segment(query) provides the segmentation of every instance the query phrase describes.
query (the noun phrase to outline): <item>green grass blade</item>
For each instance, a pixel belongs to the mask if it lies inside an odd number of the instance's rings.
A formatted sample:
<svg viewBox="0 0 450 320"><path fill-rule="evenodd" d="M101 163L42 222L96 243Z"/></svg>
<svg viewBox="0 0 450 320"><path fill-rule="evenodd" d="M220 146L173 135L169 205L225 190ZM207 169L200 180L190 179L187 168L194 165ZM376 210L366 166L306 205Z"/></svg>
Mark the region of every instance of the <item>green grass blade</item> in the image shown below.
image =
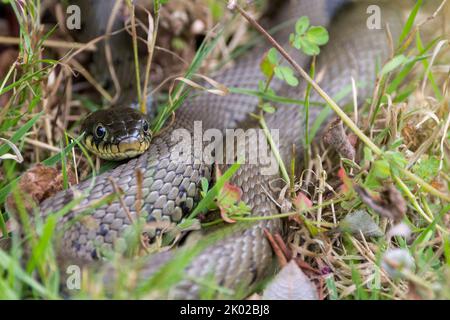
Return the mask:
<svg viewBox="0 0 450 320"><path fill-rule="evenodd" d="M2 278L0 278L0 299L3 300L18 300L19 298L15 290L8 285L7 281Z"/></svg>
<svg viewBox="0 0 450 320"><path fill-rule="evenodd" d="M420 8L422 4L423 0L417 0L417 1L412 10L403 29L399 39L399 43L402 43L406 38L409 33L410 33L414 23L415 19Z"/></svg>
<svg viewBox="0 0 450 320"><path fill-rule="evenodd" d="M215 47L221 36L225 28L222 28L214 38L209 43L207 40L203 41L196 53L191 64L185 74L184 78L190 79L194 73L196 73L204 60L211 52ZM174 103L172 107L168 104L159 112L152 126L152 130L157 133L162 127L165 122L172 113L181 106L191 89L187 89L186 91L182 93L178 99ZM176 97L181 90L185 87L184 83L178 83L174 90L172 94L173 97Z"/></svg>
<svg viewBox="0 0 450 320"><path fill-rule="evenodd" d="M37 265L44 265L46 261L46 255L44 254L51 246L51 240L53 236L56 227L57 221L57 217L54 215L50 215L47 219L42 229L43 229L42 235L39 239L38 243L34 247L31 254L31 258L28 263L26 269L29 274L34 270Z"/></svg>
<svg viewBox="0 0 450 320"><path fill-rule="evenodd" d="M241 94L245 95L254 96L264 100L275 102L286 104L291 104L303 106L306 102L303 100L293 99L288 97L280 96L256 90L247 89L245 88L229 87L228 89L230 93ZM322 102L310 101L310 106L317 107L319 106L323 108L326 104Z"/></svg>
<svg viewBox="0 0 450 320"><path fill-rule="evenodd" d="M204 211L208 209L216 196L217 196L219 192L223 187L226 182L231 179L235 172L240 168L241 164L240 163L236 163L226 170L226 171L217 181L213 187L208 191L206 195L199 203L189 216L189 219L195 218L199 213Z"/></svg>
<svg viewBox="0 0 450 320"><path fill-rule="evenodd" d="M25 135L32 127L41 116L42 116L43 112L41 112L37 114L31 119L16 131L9 140L13 143L17 143L20 139L24 137ZM8 151L10 147L7 145L3 145L1 146L0 147L0 155L4 154Z"/></svg>
<svg viewBox="0 0 450 320"><path fill-rule="evenodd" d="M329 300L338 300L339 298L335 281L334 280L333 276L327 276L325 279L325 284L328 290L329 295L328 296Z"/></svg>
<svg viewBox="0 0 450 320"><path fill-rule="evenodd" d="M16 260L11 258L7 253L0 249L0 266L5 269L9 269L12 265L14 271L14 275L21 281L29 286L38 293L44 298L57 299L55 295L47 290L43 285L38 282L25 272Z"/></svg>
<svg viewBox="0 0 450 320"><path fill-rule="evenodd" d="M367 293L363 287L363 281L361 276L359 272L356 268L356 267L352 265L351 268L352 279L356 287L355 298L358 300L368 300L368 296Z"/></svg>

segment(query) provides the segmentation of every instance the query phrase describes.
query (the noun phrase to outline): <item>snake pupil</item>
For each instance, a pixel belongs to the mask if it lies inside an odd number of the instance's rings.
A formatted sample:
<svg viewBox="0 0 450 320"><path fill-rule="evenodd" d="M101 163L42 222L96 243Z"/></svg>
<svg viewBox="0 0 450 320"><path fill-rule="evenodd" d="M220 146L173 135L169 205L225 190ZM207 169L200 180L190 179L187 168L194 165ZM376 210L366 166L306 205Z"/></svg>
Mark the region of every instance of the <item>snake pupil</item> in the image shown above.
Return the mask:
<svg viewBox="0 0 450 320"><path fill-rule="evenodd" d="M100 125L99 124L96 128L95 132L97 137L99 138L103 138L105 136L106 132L106 128L104 126Z"/></svg>

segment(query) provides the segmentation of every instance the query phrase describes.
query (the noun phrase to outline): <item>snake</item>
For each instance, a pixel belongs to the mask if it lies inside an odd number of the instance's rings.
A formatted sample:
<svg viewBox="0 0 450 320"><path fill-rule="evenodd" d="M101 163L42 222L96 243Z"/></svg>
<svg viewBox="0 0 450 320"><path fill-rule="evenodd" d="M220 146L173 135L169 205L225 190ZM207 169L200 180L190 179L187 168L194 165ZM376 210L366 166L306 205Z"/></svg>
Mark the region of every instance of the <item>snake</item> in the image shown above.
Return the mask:
<svg viewBox="0 0 450 320"><path fill-rule="evenodd" d="M240 140L247 160L260 152L260 143L255 143L260 126L252 115L258 113L259 98L249 94L229 93L224 96L203 92L196 92L188 97L176 111L174 120L169 129L151 139L146 118L136 112L125 112L123 108L110 112L95 113L87 118L83 125L88 149L102 153L107 159L115 155L122 159L134 157L112 169L60 192L40 204L41 215L45 218L82 195L80 203L58 219L58 228L68 225L57 242L57 253L65 263L88 265L94 262L103 264L102 251L114 249L131 225L138 214L135 204L139 196L142 201L142 211L147 213L147 221L181 222L201 201L202 181L214 182L216 169L226 172L236 160L217 162L218 154L214 153L212 161L207 161L195 152L188 161L180 154L179 145L181 136L194 136L195 130L205 133L210 130L219 137L214 145L220 151L228 137L237 146ZM262 23L266 29L282 24L272 35L304 69L308 69L312 58L291 47L289 36L295 28L295 21L302 16L308 16L311 25L325 27L329 32L329 40L316 58L316 82L331 97L340 97L337 101L342 107L354 102L354 97L349 89L354 78L357 90L357 104L362 106L373 91L377 73L377 67L392 55L392 39L397 39L402 28L402 17L397 3L379 1L376 5L380 10L381 23L378 28L368 27L368 3L336 0L289 0L280 2L276 11ZM281 218L259 220L245 228L233 229L222 238L203 248L183 267L184 278L169 288L169 297L180 299L199 299L204 288L200 280L211 276L220 287L242 292L244 297L254 291L261 282L273 275L277 269L275 254L264 232L278 233L285 237L288 232ZM266 217L277 214L281 211L273 199L277 198L270 185L281 178L278 170L263 175L261 170L268 167L267 163L243 161L228 182L241 190L241 199L249 208L251 216ZM275 112L264 114L267 127L277 133L279 154L284 163L290 163L293 157L298 163L302 162L304 149L302 139L305 133L304 107L295 102L274 102ZM213 73L209 76L226 87L257 90L265 78L260 69L261 59L272 46L261 38L254 47L235 60L232 66ZM158 267L171 260L180 248L145 256L137 277L142 281L152 275ZM301 79L298 86L291 86L275 76L269 86L277 95L295 100L304 98L307 82ZM87 224L79 219L85 209L115 191L113 180L123 193L121 197L96 207L88 214L95 224ZM94 1L88 13L98 21L104 21L109 1ZM311 127L320 115L328 120L333 113L323 106L310 106L308 122ZM191 150L211 145L211 140L201 138ZM324 102L314 89L310 95L310 101ZM132 69L132 63L117 63L117 67ZM317 136L321 135L324 129L322 124ZM297 151L292 155L293 145Z"/></svg>

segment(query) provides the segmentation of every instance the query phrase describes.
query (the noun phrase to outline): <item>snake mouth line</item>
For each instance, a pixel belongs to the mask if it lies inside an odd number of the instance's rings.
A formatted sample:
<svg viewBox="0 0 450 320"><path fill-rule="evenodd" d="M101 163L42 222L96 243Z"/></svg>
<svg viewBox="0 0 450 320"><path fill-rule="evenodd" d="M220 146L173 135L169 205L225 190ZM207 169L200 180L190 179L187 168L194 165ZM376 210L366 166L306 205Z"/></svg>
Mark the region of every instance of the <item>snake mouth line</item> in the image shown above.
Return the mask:
<svg viewBox="0 0 450 320"><path fill-rule="evenodd" d="M110 143L103 141L97 144L94 140L92 135L88 135L84 140L84 144L88 150L96 155L101 158L107 160L112 160L116 161L135 157L142 154L149 148L150 144L150 138L146 137L142 138L132 137L125 139L116 144Z"/></svg>

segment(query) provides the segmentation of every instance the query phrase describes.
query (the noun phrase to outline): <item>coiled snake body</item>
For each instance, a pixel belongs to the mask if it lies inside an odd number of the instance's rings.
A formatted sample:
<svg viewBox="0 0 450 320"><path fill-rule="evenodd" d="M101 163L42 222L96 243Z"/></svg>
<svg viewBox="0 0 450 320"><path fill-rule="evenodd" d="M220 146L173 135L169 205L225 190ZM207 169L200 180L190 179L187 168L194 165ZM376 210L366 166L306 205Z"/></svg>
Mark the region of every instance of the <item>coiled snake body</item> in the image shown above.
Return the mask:
<svg viewBox="0 0 450 320"><path fill-rule="evenodd" d="M371 94L374 86L376 63L385 61L389 53L389 46L384 26L388 21L394 40L400 29L401 20L394 4L381 4L382 28L370 30L367 26L367 2L342 6L345 1L317 0L313 1L284 1L283 6L272 20L272 25L305 15L309 16L312 25L326 26L330 33L330 42L322 49L317 61L317 82L333 98L351 83L352 76L359 85L358 94L360 103ZM190 165L179 159L174 151L177 141L172 140L172 129L152 140L148 152L97 177L94 184L89 179L41 203L41 210L44 215L57 211L74 198L74 189L88 194L78 207L84 207L113 192L111 177L124 192L123 200L132 216L136 216L135 204L138 192L135 171L140 170L143 175L142 192L143 210L149 213L150 219L178 222L195 207L199 200L200 178L212 179L212 165L192 160ZM281 220L276 219L261 221L243 230L234 232L203 250L190 262L185 271L187 278L171 289L171 298L198 298L202 285L192 280L212 275L219 285L231 289L242 288L247 294L262 279L272 272L273 252L263 232L263 227L273 232L280 232L282 228ZM115 200L96 209L90 216L97 222L97 227L91 228L78 221L65 231L58 246L60 255L70 263L83 263L98 259L100 248L112 248L116 239L121 237L130 223L128 216L119 202ZM203 130L213 128L223 131L228 128L241 128L258 127L248 114L257 110L258 98L246 95L230 94L224 97L203 93L185 102L177 111L173 129L182 128L192 134L195 121L201 121ZM243 190L242 200L251 208L253 215L263 216L280 212L267 194L270 189L268 184L279 175L262 175L258 164L243 164L229 181ZM279 149L284 160L289 161L292 144L296 144L297 158L302 159L303 111L298 105L278 104L276 113L265 115L268 128L279 130ZM230 87L257 89L259 81L264 80L259 65L264 52L271 47L262 43L237 61L233 67L212 76L215 80ZM303 98L306 85L301 79L299 87L291 87L276 79L270 85L278 95L299 99ZM169 260L172 253L164 253L149 258L142 268L141 277L146 277L160 262ZM293 24L273 35L285 48L289 47L288 36L293 30ZM309 58L301 54L297 50L289 49L290 54L304 67L308 66ZM74 209L59 220L59 227L77 217L82 210ZM257 145L250 143L251 139L246 136L247 155L258 153ZM323 107L311 107L310 122L314 120ZM342 106L352 100L348 95L339 101ZM314 91L311 96L311 101L322 101ZM223 173L227 166L222 166Z"/></svg>

